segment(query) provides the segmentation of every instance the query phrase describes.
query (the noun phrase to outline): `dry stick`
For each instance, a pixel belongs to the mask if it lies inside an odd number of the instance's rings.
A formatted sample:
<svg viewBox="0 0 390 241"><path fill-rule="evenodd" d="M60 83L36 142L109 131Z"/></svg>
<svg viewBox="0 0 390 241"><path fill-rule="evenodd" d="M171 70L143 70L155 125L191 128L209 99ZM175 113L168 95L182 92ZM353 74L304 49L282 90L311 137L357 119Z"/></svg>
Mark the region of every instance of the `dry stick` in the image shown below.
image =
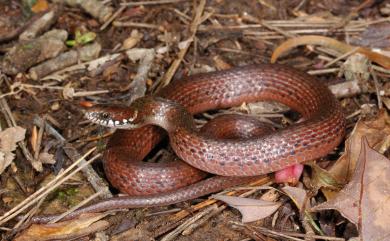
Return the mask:
<svg viewBox="0 0 390 241"><path fill-rule="evenodd" d="M159 0L157 1L141 1L137 2L121 3L122 6L133 6L148 5L152 5L167 4L183 2L189 1L187 0Z"/></svg>
<svg viewBox="0 0 390 241"><path fill-rule="evenodd" d="M82 172L96 192L101 192L103 193L102 197L109 198L113 196L109 189L107 185L91 166L88 166L82 170ZM43 122L42 118L36 116L33 121L35 125L42 127L44 126L49 134L52 134L56 139L62 143L66 142L65 138L60 134L48 123ZM79 159L80 155L74 147L69 143L64 147L64 151L69 158L74 162ZM80 162L80 165L84 165L86 161L83 158Z"/></svg>
<svg viewBox="0 0 390 241"><path fill-rule="evenodd" d="M204 31L227 30L234 30L260 28L262 27L261 23L262 24L270 29L276 31L274 32L269 32L265 31L261 32L252 32L263 35L268 35L271 33L276 34L275 32L279 32L274 29L276 27L279 31L281 27L288 28L294 28L294 30L282 30L282 34L291 34L321 32L329 32L329 28L333 27L337 22L333 21L329 21L318 23L308 23L303 21L291 20L274 20L260 21L254 17L252 17L249 19L257 24L254 24L218 26L200 25L198 31ZM377 23L383 22L387 22L390 18L390 17L384 18L374 21L353 21L343 29L336 30L335 32L347 32L362 31L370 25ZM221 17L217 14L214 14L215 17ZM295 28L305 28L303 29L297 29Z"/></svg>
<svg viewBox="0 0 390 241"><path fill-rule="evenodd" d="M361 114L362 110L360 109L347 116L346 117L347 120L352 118Z"/></svg>
<svg viewBox="0 0 390 241"><path fill-rule="evenodd" d="M48 89L55 90L63 91L67 88L65 87L57 86L39 85L23 84L21 83L18 87L17 91L13 90L10 91L10 92L0 95L0 99L1 99L6 96L13 95L18 93L29 88L40 89L40 90L44 89ZM109 90L98 90L96 91L85 91L73 92L71 97L81 97L95 95L104 94L109 93Z"/></svg>
<svg viewBox="0 0 390 241"><path fill-rule="evenodd" d="M0 225L1 225L13 218L20 213L35 203L41 198L47 194L52 190L70 178L74 174L84 167L85 165L79 167L74 171L65 177L64 176L68 173L87 156L93 152L97 148L95 147L91 149L85 154L77 161L68 167L64 172L60 174L54 179L38 190L16 206L10 210L0 217ZM88 164L101 155L97 155L85 163ZM63 177L63 179L59 179Z"/></svg>
<svg viewBox="0 0 390 241"><path fill-rule="evenodd" d="M383 108L383 103L382 105L381 97L379 89L379 84L376 74L372 70L370 71L374 81L375 87L377 98L378 104L378 108L381 109Z"/></svg>
<svg viewBox="0 0 390 241"><path fill-rule="evenodd" d="M372 68L377 71L380 72L387 74L390 74L390 69L386 69L380 66L374 65L372 65Z"/></svg>
<svg viewBox="0 0 390 241"><path fill-rule="evenodd" d="M103 191L102 190L96 193L95 193L86 199L82 201L67 211L61 214L55 218L54 218L50 221L47 223L55 223L57 222L69 214L88 203L103 193Z"/></svg>
<svg viewBox="0 0 390 241"><path fill-rule="evenodd" d="M183 231L193 223L198 220L200 219L209 213L214 211L218 209L218 208L217 204L214 204L203 210L203 211L196 214L192 217L180 225L172 232L168 234L161 239L161 241L169 241L174 239L175 238Z"/></svg>
<svg viewBox="0 0 390 241"><path fill-rule="evenodd" d="M28 218L32 216L37 212L44 201L46 197L46 196L42 198L41 198L35 207L34 207L27 212L28 213L24 215L13 228L13 230L15 230L22 226Z"/></svg>
<svg viewBox="0 0 390 241"><path fill-rule="evenodd" d="M356 47L354 48L350 51L349 51L344 54L343 54L336 58L324 65L325 68L327 68L340 60L345 58L353 54L357 51L359 47Z"/></svg>
<svg viewBox="0 0 390 241"><path fill-rule="evenodd" d="M344 238L340 238L328 236L314 235L309 235L297 233L284 231L280 233L282 233L286 235L294 236L297 237L301 237L306 238L306 237L310 238L326 240L339 241L345 241L345 239Z"/></svg>
<svg viewBox="0 0 390 241"><path fill-rule="evenodd" d="M28 26L24 32L20 34L19 39L19 40L24 41L33 39L41 33L48 29L56 20L58 16L58 9L54 7L54 10L49 11L33 22Z"/></svg>
<svg viewBox="0 0 390 241"><path fill-rule="evenodd" d="M106 55L93 60L80 63L73 65L57 71L41 79L42 80L46 80L53 79L60 82L65 79L64 75L69 72L81 70L86 70L90 71L97 68L105 63L109 61L111 61L121 56L120 55L119 53L113 53L115 54Z"/></svg>
<svg viewBox="0 0 390 241"><path fill-rule="evenodd" d="M218 207L216 208L218 209L214 209L196 222L193 223L188 225L182 232L183 235L189 235L194 232L197 228L203 225L211 218L215 216L220 213L227 208L227 205L222 205Z"/></svg>
<svg viewBox="0 0 390 241"><path fill-rule="evenodd" d="M304 241L304 240L296 238L286 235L276 232L269 230L262 230L264 235L265 235L287 238L288 240L299 241ZM248 230L253 233L257 233L256 228L255 230L252 226L246 225L239 225L239 223L235 222L230 222L239 226L244 228L244 229Z"/></svg>
<svg viewBox="0 0 390 241"><path fill-rule="evenodd" d="M262 25L267 28L283 35L283 36L292 38L297 36L296 34L290 33L287 31L285 31L281 29L278 27L273 26L269 24L266 22L261 22Z"/></svg>
<svg viewBox="0 0 390 241"><path fill-rule="evenodd" d="M101 26L99 30L102 31L121 13L127 8L126 6L122 6L113 14L112 14L110 18Z"/></svg>
<svg viewBox="0 0 390 241"><path fill-rule="evenodd" d="M39 157L41 145L44 131L44 126L42 126L41 128L40 126L38 133L37 140L35 148L34 158L37 162ZM44 118L43 117L45 123L45 116Z"/></svg>
<svg viewBox="0 0 390 241"><path fill-rule="evenodd" d="M8 104L5 98L2 98L0 101L1 110L7 122L8 126L13 127L17 126L17 124L15 120ZM35 170L40 171L42 170L42 164L39 162L35 162L33 156L28 149L26 145L23 141L19 141L18 144L22 151L22 152L27 160L30 161L31 164ZM0 95L2 94L0 90Z"/></svg>
<svg viewBox="0 0 390 241"><path fill-rule="evenodd" d="M339 68L329 68L327 69L312 70L306 72L309 74L312 75L318 75L332 73L339 72Z"/></svg>
<svg viewBox="0 0 390 241"><path fill-rule="evenodd" d="M220 213L228 207L228 205L224 204L220 206L215 210L214 210L207 215L205 216L197 222L195 222L187 227L182 233L184 235L188 235L192 233L195 229L199 227L205 223L211 218L216 215ZM247 197L261 189L252 189L238 196L241 197ZM245 189L245 187L242 188Z"/></svg>
<svg viewBox="0 0 390 241"><path fill-rule="evenodd" d="M343 238L333 237L329 236L313 235L309 235L298 233L291 232L285 231L276 231L272 230L262 227L258 226L254 227L252 225L246 225L241 223L235 222L231 222L231 223L240 227L249 227L253 230L261 230L262 232L272 234L276 236L291 238L292 238L291 240L298 240L300 241L302 239L293 239L293 236L294 237L300 237L307 238L305 237L311 238L327 240L338 241L345 241L345 239Z"/></svg>
<svg viewBox="0 0 390 241"><path fill-rule="evenodd" d="M128 27L143 28L152 29L163 30L161 26L160 25L144 23L141 23L129 21L125 22L115 21L111 24L115 27Z"/></svg>
<svg viewBox="0 0 390 241"><path fill-rule="evenodd" d="M185 210L183 210L179 212L174 215L170 216L168 222L167 220L167 225L161 228L159 228L153 232L153 237L157 237L178 226L184 222L186 222L182 220L189 215L194 213L196 211L211 205L219 201L215 199L209 199L205 201L197 204ZM269 182L270 178L266 176L258 180L247 185L252 186L263 185ZM250 195L260 189L258 188L257 188L244 193L239 196L245 197ZM229 192L223 191L219 193L223 193L226 195L232 195L238 192L233 190ZM246 188L242 188L244 189L248 189ZM218 212L214 213L217 214ZM238 190L243 190L239 189Z"/></svg>
<svg viewBox="0 0 390 241"><path fill-rule="evenodd" d="M201 21L201 17L205 8L206 0L200 0L200 4L196 7L195 12L195 16L192 23L191 22L190 30L191 36L186 40L186 44L180 51L178 55L178 58L174 60L167 72L163 77L160 82L158 88L157 86L157 91L161 88L169 84L173 76L176 72L188 50L191 44L194 40L199 25L200 25Z"/></svg>
<svg viewBox="0 0 390 241"><path fill-rule="evenodd" d="M135 49L131 49L126 51L128 58L134 61L140 60L137 70L137 73L133 80L125 89L128 89L128 93L129 97L127 101L126 100L127 104L131 104L134 100L145 95L146 91L146 84L148 77L149 72L151 68L155 55L155 49L145 49L137 48Z"/></svg>

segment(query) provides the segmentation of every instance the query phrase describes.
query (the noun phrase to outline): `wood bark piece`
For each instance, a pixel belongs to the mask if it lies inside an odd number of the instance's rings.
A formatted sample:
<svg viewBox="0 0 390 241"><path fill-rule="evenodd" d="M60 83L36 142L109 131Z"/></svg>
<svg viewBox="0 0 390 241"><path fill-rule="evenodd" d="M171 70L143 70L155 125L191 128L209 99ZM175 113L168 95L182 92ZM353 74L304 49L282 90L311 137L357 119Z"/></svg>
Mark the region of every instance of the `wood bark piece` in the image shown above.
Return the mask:
<svg viewBox="0 0 390 241"><path fill-rule="evenodd" d="M56 29L48 32L39 38L29 41L16 44L5 56L3 60L0 65L1 70L6 74L15 75L20 72L24 72L25 71L32 66L45 60L58 56L62 52L66 50L66 47L64 43L68 36L67 32L64 30L60 30Z"/></svg>
<svg viewBox="0 0 390 241"><path fill-rule="evenodd" d="M51 73L73 65L78 63L79 61L83 62L88 61L97 57L101 50L101 45L98 43L92 43L94 44L87 45L77 50L71 50L67 52L63 53L56 57L52 59L46 61L34 67L29 70L29 74L32 79L36 80L46 76Z"/></svg>
<svg viewBox="0 0 390 241"><path fill-rule="evenodd" d="M26 41L31 40L35 38L40 34L45 31L49 29L49 28L56 20L58 16L57 8L52 10L46 13L35 21L30 25L27 28L19 37L20 42L21 41Z"/></svg>
<svg viewBox="0 0 390 241"><path fill-rule="evenodd" d="M73 7L80 6L83 10L99 20L99 22L103 23L108 20L108 18L112 15L113 11L113 8L109 6L105 6L102 1L92 0L64 0L66 1L60 0L54 0L53 2L61 3L65 3L70 6Z"/></svg>

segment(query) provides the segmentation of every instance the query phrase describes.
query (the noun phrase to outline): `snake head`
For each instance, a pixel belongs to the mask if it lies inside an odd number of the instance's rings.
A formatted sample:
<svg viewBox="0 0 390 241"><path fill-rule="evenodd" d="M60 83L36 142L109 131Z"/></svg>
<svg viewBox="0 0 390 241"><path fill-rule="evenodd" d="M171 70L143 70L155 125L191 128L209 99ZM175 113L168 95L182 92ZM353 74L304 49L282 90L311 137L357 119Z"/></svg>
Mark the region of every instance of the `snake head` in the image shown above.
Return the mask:
<svg viewBox="0 0 390 241"><path fill-rule="evenodd" d="M112 128L127 129L132 129L138 127L136 120L138 116L138 110L134 109L130 107L122 106L96 105L85 110L85 114L86 118L92 122L100 125Z"/></svg>
<svg viewBox="0 0 390 241"><path fill-rule="evenodd" d="M156 125L168 130L174 129L179 125L187 125L194 126L193 119L191 115L186 111L184 107L173 101L153 96L145 96L135 100L130 106L111 106L97 105L87 109L85 114L86 118L94 123L108 127L112 127L122 129L134 129L146 125Z"/></svg>

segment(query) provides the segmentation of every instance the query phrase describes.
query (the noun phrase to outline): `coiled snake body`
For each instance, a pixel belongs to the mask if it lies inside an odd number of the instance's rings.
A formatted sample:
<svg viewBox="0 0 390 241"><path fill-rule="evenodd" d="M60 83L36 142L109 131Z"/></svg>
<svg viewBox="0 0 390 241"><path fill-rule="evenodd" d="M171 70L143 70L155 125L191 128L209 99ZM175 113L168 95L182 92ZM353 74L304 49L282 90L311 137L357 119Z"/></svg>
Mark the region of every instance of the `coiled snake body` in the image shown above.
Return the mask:
<svg viewBox="0 0 390 241"><path fill-rule="evenodd" d="M235 185L247 182L256 176L276 171L292 165L325 156L342 141L345 130L345 119L338 102L326 86L313 77L302 72L285 66L264 64L234 68L224 71L195 75L169 85L158 94L159 97L147 96L138 99L128 107L113 106L109 107L97 106L87 110L86 116L93 122L107 126L131 130L117 130L110 139L104 155L105 169L109 181L121 191L131 196L105 200L76 212L74 215L84 212L118 208L141 207L165 205L191 199ZM240 105L244 102L252 102L261 100L271 100L281 102L301 114L303 121L278 131L256 137L242 139L218 139L196 130L192 115L209 110ZM170 143L175 152L185 163L181 161L164 163L147 163L141 161L161 139L163 135L164 129L168 132ZM218 175L201 181L206 175L198 169Z"/></svg>

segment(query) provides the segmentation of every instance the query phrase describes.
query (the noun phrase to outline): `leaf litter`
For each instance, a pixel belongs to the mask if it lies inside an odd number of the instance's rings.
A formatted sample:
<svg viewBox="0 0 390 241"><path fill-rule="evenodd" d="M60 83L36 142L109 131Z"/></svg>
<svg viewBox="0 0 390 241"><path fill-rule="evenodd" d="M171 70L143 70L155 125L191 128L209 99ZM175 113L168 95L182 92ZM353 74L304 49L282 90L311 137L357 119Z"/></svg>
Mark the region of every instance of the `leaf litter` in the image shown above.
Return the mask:
<svg viewBox="0 0 390 241"><path fill-rule="evenodd" d="M96 137L96 131L80 119L81 113L76 107L78 101L118 101L139 86L151 92L172 79L193 73L229 68L233 66L269 61L270 53L287 40L296 42L278 53L290 52L288 56L278 61L317 75L334 89L348 116L350 136L345 144L344 155L334 164L328 160L308 164L312 168L304 168L304 175L310 180L302 185L301 179L294 180L294 187L270 183L286 194L267 201L256 199L259 195L264 198L262 191L252 189L251 199L217 196L231 205L244 210L242 221L252 220L251 225L258 227L240 235L227 224L238 216L224 205L216 209L215 215L207 215L196 223L197 230L169 236L176 231L178 223L190 221L191 217L207 210L207 206L217 201L209 200L198 203L198 199L185 204L153 209L138 209L120 213L113 218L134 221L134 230L148 230L151 239L159 239L164 233L163 241L175 236L179 240L241 240L248 237L258 240L309 240L314 239L337 240L350 237L347 229L332 233L325 230L316 230L316 236L302 218L307 216L311 206L326 201L325 205L342 194L355 178L354 170L361 166L361 149L363 136L377 152L388 154L389 139L388 116L382 112L376 119L369 121L362 119L366 115L372 115L382 103L386 108L390 106L387 82L389 65L387 29L373 23L388 23L389 5L368 0L361 3L334 1L326 6L320 1L300 2L289 1L286 6L270 1L181 1L175 0L161 1L117 3L108 1L105 5L93 4L96 0L84 0L82 4L76 6L66 2L68 11L60 11L53 26L70 36L66 40L76 39L71 35L80 30L82 35L89 33L97 35L89 40L105 49L87 61L72 57L72 65L64 69L61 55L37 65L35 49L30 58L21 58L18 54L9 69L18 76L1 76L7 93L1 95L2 101L8 100L17 123L30 130L33 117L38 113L48 116L42 141L43 152L35 151L34 158L45 164L43 170L26 173L32 179L24 179L19 156L15 159L15 148L2 152L0 158L15 161L15 168L7 168L2 177L13 184L14 189L9 189L4 185L5 192L2 197L4 209L12 208L14 198L9 199L10 190L26 190L19 195L31 198L30 191L46 181L44 177L54 165L59 170L66 168L70 161L67 156L74 161L77 151L84 152L102 138L88 138L89 134ZM365 147L365 167L362 173L358 214L362 214L360 220L351 220L359 229L361 238L365 240L376 240L375 232L380 233L386 241L386 219L379 214L387 212L387 200L382 189L375 189L366 183L372 157L381 160L380 155ZM21 232L18 237L26 240L58 238L67 239L78 239L82 236L98 237L98 229L82 232L76 228L88 228L81 217L73 221L67 221L54 225L33 225ZM156 51L146 71L139 71L143 61L134 62L122 52L128 49L132 51L147 50ZM279 112L270 111L270 118L265 114L261 117L278 128L291 121L285 111ZM325 222L334 230L347 221L343 219L325 220L322 212L310 214L319 218L317 223ZM53 10L53 1L42 1L36 2L31 12ZM69 147L45 148L52 145L54 135L57 140L71 144L70 149L77 150L75 155L69 155ZM67 184L85 194L84 188L87 181L75 179L75 175ZM340 87L329 80L341 81L344 85L344 78L360 88L345 94L349 87ZM14 31L3 31L0 41L17 38L23 27ZM17 41L3 46L2 52L7 57L15 46L24 46ZM177 208L182 209L178 214L157 216L152 213L172 212ZM105 235L115 228L114 221L107 219L111 224L99 226L108 230ZM66 46L66 54L80 50L77 45ZM372 76L377 76L381 84L372 89ZM45 200L41 210L58 212L59 208L50 209ZM296 51L291 48L311 43L315 45ZM343 151L342 146L330 155L332 160ZM52 194L45 199L53 203L60 201ZM57 68L42 68L52 60L62 60L50 62ZM142 76L142 84L128 81ZM14 91L12 87L16 82L23 87ZM48 106L54 100L57 105L55 109ZM110 18L113 7L119 7ZM346 71L351 64L353 74ZM378 187L385 184L373 180ZM66 164L59 164L59 159L64 159ZM57 129L49 134L47 128ZM67 154L58 155L63 148ZM19 66L18 73L13 71L15 66ZM93 183L89 175L85 175L87 180ZM28 153L23 150L23 155L28 159ZM271 178L267 176L267 181L257 185L268 183ZM38 145L32 143L32 151ZM47 234L53 230L53 237ZM377 51L370 47L382 48ZM96 13L97 8L104 10ZM47 28L38 30L43 33ZM327 211L334 215L336 211ZM188 28L192 31L182 31ZM352 179L350 183L342 189Z"/></svg>
<svg viewBox="0 0 390 241"><path fill-rule="evenodd" d="M25 139L25 135L26 131L25 129L19 126L15 126L17 127L11 127L4 130L0 132L0 174L3 173L6 168L11 164L14 159L15 155L13 152L16 148L17 146L17 142L22 141Z"/></svg>
<svg viewBox="0 0 390 241"><path fill-rule="evenodd" d="M390 185L389 181L390 175L390 160L370 147L367 138L363 137L361 144L361 149L356 168L351 180L343 189L336 194L334 198L311 209L312 211L316 211L332 209L336 209L346 218L358 226L361 240L377 241L390 239Z"/></svg>

